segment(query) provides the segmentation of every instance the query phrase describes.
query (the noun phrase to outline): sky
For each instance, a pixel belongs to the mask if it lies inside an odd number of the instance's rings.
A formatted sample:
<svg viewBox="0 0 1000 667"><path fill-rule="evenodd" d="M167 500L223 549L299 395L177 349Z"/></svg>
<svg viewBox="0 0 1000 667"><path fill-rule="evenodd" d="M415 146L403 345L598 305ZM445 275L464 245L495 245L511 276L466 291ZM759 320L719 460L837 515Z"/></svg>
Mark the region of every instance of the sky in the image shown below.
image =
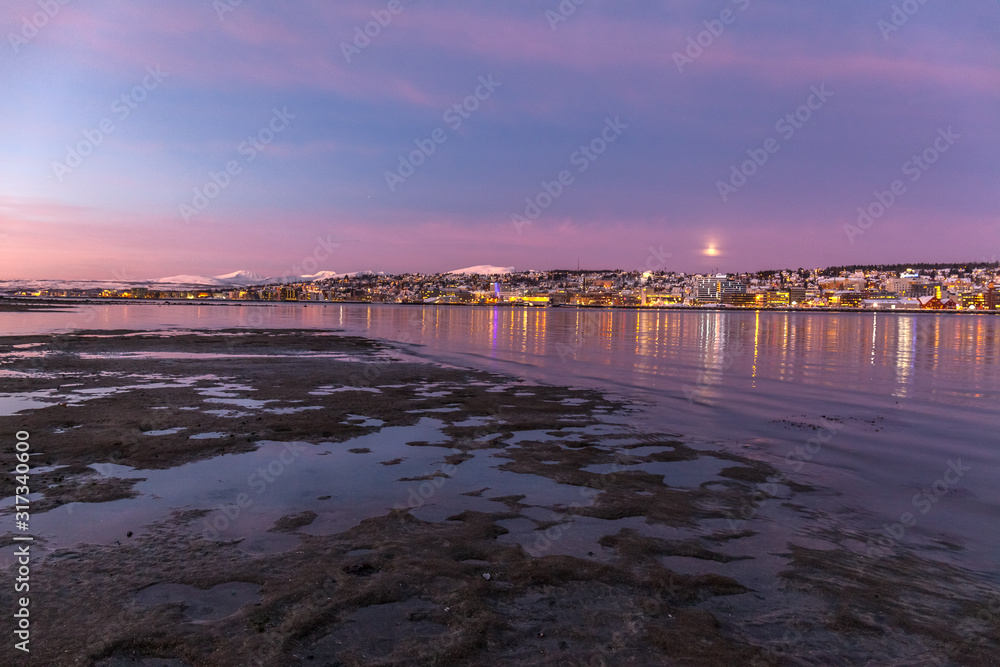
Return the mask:
<svg viewBox="0 0 1000 667"><path fill-rule="evenodd" d="M0 279L152 279L180 274L217 275L241 269L269 275L362 271L430 273L483 264L529 269L612 268L699 272L903 262L994 261L1000 253L1000 7L996 0L672 0L551 0L529 1L341 0L3 0L0 11Z"/></svg>

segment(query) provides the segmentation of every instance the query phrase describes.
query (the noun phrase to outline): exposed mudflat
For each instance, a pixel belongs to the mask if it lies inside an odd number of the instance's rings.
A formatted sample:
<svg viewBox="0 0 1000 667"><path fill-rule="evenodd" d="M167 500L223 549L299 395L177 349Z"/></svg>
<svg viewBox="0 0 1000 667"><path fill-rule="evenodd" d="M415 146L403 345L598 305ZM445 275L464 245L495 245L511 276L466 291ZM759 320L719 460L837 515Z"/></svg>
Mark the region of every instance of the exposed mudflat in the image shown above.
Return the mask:
<svg viewBox="0 0 1000 667"><path fill-rule="evenodd" d="M30 303L14 301L14 302L5 299L0 301L0 312L27 312L34 311L47 312L73 308L68 304L48 303Z"/></svg>
<svg viewBox="0 0 1000 667"><path fill-rule="evenodd" d="M101 331L0 338L1 432L29 431L32 450L31 660L2 649L13 665L360 665L863 664L873 656L886 656L882 664L992 664L1000 643L1000 611L989 604L990 588L901 552L882 559L784 544L778 579L795 606L775 610L745 578L762 553L755 522L736 522L748 501L807 505L812 488L796 484L762 462L693 446L677 434L640 433L626 424L631 407L591 391L530 384L506 376L411 361L368 339L314 332L233 330L163 334ZM13 569L11 533L0 540L0 557ZM14 609L12 586L0 588L0 609ZM947 621L949 612L980 620L958 626ZM0 489L10 502L14 479L5 474ZM10 614L4 612L0 632L12 637Z"/></svg>

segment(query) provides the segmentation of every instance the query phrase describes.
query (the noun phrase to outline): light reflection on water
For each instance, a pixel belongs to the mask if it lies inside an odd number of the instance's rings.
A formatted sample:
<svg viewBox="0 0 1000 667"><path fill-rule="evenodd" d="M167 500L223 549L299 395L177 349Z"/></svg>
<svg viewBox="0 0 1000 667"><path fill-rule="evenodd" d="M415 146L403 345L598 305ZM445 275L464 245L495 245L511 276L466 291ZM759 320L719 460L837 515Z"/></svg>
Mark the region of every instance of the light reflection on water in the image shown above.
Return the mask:
<svg viewBox="0 0 1000 667"><path fill-rule="evenodd" d="M64 331L76 327L118 329L213 329L234 327L339 329L403 344L408 354L513 373L537 381L592 387L645 402L649 408L633 420L639 428L680 433L703 442L741 449L772 460L786 475L834 492L831 508L855 511L866 530L874 530L912 508L911 497L933 484L956 457L973 468L960 482L960 492L942 499L906 537L931 543L948 539L966 548L961 558L996 570L996 530L983 528L984 517L996 516L1000 490L994 482L1000 463L995 442L1000 420L1000 318L985 314L709 311L655 311L367 305L358 304L178 305L86 305L73 312L0 313L0 329L10 334ZM786 455L807 443L814 425L829 417L844 426L809 460L794 471L786 462Z"/></svg>

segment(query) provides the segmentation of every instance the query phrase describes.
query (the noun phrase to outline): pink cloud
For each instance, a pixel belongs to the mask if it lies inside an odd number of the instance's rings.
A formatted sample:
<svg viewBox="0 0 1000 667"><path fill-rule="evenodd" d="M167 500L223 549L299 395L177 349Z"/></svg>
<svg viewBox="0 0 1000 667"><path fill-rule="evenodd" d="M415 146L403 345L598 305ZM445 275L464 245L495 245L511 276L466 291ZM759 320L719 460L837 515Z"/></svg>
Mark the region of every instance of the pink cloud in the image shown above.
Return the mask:
<svg viewBox="0 0 1000 667"><path fill-rule="evenodd" d="M276 17L251 4L242 4L219 21L210 3L143 7L121 2L101 5L67 5L58 26L44 37L72 50L92 67L105 69L140 68L157 63L177 77L206 88L260 86L270 89L298 89L328 91L359 99L389 100L424 108L442 108L455 101L432 85L405 75L407 67L375 68L377 49L444 53L456 58L481 58L489 64L551 67L579 75L597 75L629 68L629 76L602 77L602 85L615 91L629 104L649 109L651 88L668 97L678 74L670 54L684 48L687 38L703 28L697 21L672 24L619 19L582 8L553 32L542 10L523 16L472 9L447 9L407 5L352 64L346 62L338 45L351 37L353 28L371 20L369 3L312 3L307 9ZM896 86L960 85L983 92L997 92L1000 74L973 53L947 63L915 47L887 48L853 34L856 53L833 52L807 56L800 38L768 41L737 23L709 47L685 76L737 71L750 80L780 86L790 83L849 78ZM567 83L550 80L526 82L531 94L514 103L524 112L546 115L560 110ZM636 80L647 79L637 92Z"/></svg>

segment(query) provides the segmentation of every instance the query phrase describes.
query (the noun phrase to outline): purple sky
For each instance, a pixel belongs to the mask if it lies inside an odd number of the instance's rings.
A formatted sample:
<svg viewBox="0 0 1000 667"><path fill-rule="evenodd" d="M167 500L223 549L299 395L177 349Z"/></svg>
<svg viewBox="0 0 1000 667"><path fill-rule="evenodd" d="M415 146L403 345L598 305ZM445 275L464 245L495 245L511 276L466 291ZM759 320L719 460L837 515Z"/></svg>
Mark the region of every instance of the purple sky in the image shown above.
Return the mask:
<svg viewBox="0 0 1000 667"><path fill-rule="evenodd" d="M0 20L0 278L141 279L180 274L216 275L243 268L270 275L323 270L442 271L477 264L538 268L648 268L680 271L733 270L904 261L995 260L1000 252L1000 6L995 0L698 1L550 0L535 2L172 0L3 0ZM858 224L859 206L877 214Z"/></svg>

